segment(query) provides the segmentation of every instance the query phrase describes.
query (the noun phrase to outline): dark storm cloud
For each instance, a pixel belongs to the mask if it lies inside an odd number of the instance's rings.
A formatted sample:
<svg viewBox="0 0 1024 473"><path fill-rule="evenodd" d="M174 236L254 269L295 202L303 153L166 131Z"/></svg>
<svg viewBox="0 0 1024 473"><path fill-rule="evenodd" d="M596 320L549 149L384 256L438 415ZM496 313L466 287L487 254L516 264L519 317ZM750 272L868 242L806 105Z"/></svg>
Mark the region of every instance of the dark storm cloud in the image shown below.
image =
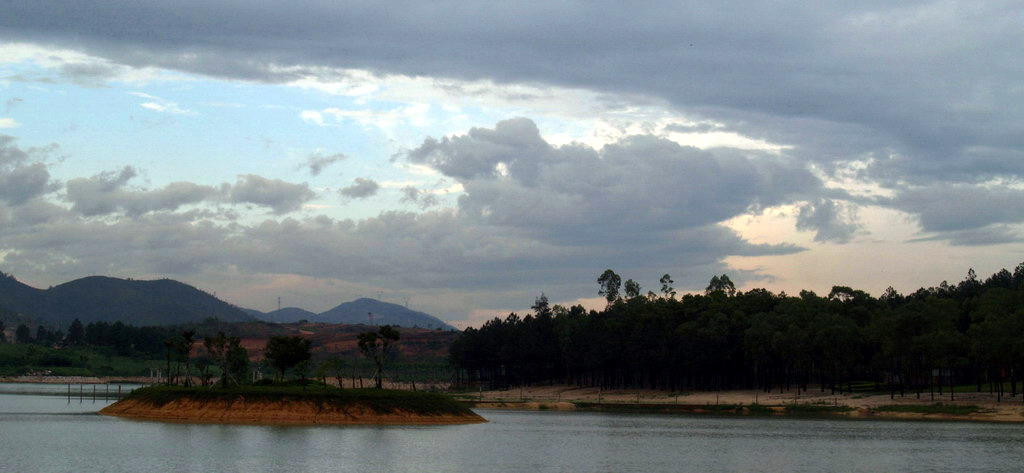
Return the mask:
<svg viewBox="0 0 1024 473"><path fill-rule="evenodd" d="M371 178L355 178L352 185L343 188L339 190L339 194L347 198L354 199L363 199L375 195L378 191L380 187L378 183Z"/></svg>

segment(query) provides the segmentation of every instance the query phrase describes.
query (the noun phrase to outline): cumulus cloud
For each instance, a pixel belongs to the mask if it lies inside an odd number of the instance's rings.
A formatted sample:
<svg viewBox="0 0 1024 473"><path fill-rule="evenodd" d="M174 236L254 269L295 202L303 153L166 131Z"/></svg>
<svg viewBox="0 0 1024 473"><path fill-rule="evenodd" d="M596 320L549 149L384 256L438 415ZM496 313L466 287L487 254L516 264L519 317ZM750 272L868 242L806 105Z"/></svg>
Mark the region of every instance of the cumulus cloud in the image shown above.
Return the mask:
<svg viewBox="0 0 1024 473"><path fill-rule="evenodd" d="M72 204L72 210L86 217L112 214L119 212L131 217L136 217L150 212L175 211L184 206L196 204L227 202L237 204L252 204L269 208L276 214L283 214L301 209L302 205L316 196L306 183L296 184L255 175L240 175L236 183L213 186L202 185L189 182L174 182L160 188L150 189L129 187L129 182L139 174L133 166L126 166L117 172L104 172L88 178L75 178L66 182L65 199Z"/></svg>
<svg viewBox="0 0 1024 473"><path fill-rule="evenodd" d="M57 183L51 181L48 167L44 162L57 148L53 146L40 148L34 147L25 149L16 145L14 136L0 135L0 199L11 205L18 205L57 189Z"/></svg>
<svg viewBox="0 0 1024 473"><path fill-rule="evenodd" d="M15 128L21 125L15 119L11 118L0 117L0 128Z"/></svg>
<svg viewBox="0 0 1024 473"><path fill-rule="evenodd" d="M857 219L856 209L848 204L844 204L830 199L822 198L799 206L797 210L796 229L816 232L814 240L819 242L846 243L862 228Z"/></svg>
<svg viewBox="0 0 1024 473"><path fill-rule="evenodd" d="M355 179L352 185L343 188L339 190L339 194L350 199L363 199L375 195L378 191L380 187L378 183L372 179L359 177Z"/></svg>
<svg viewBox="0 0 1024 473"><path fill-rule="evenodd" d="M320 174L327 167L337 162L347 159L347 155L340 153L325 155L319 152L314 152L309 155L301 167L308 169L311 175L316 176Z"/></svg>
<svg viewBox="0 0 1024 473"><path fill-rule="evenodd" d="M493 129L474 128L464 135L425 140L423 145L408 152L407 159L414 163L427 165L458 181L466 191L459 199L459 209L468 218L496 225L513 225L535 231L540 236L559 240L600 239L623 242L638 238L660 238L664 232L714 224L747 212L803 199L824 192L822 183L800 163L778 155L722 149L701 150L649 135L632 136L598 149L578 144L555 147L544 141L532 120L521 118L499 122Z"/></svg>
<svg viewBox="0 0 1024 473"><path fill-rule="evenodd" d="M257 175L250 174L240 176L237 182L230 188L229 197L232 203L249 203L269 207L277 214L283 214L300 209L303 204L313 199L316 195L309 187L307 183L298 184L285 182L279 179L269 179Z"/></svg>
<svg viewBox="0 0 1024 473"><path fill-rule="evenodd" d="M167 274L188 276L226 271L298 275L420 291L447 291L479 300L473 306L508 307L546 290L570 299L592 295L593 277L608 266L638 279L673 273L680 285L700 285L708 274L725 272L724 257L790 254L804 249L790 244L753 244L718 222L760 206L792 201L822 188L811 174L779 157L699 151L652 137L631 137L599 150L579 145L553 147L538 136L532 121L515 120L463 135L427 141L437 145L412 151L407 158L441 170L465 189L455 208L411 212L387 211L363 220L334 219L325 216L226 221L203 211L202 203L253 203L283 214L314 197L306 184L294 184L253 175L241 175L237 183L214 186L180 183L148 190L131 186L139 171L132 167L67 182L65 197L72 208L40 207L34 220L0 205L0 243L9 250L4 257L5 270L26 275L85 274L116 268L122 274ZM358 178L342 194L350 199L369 194L380 186L369 178ZM409 186L401 191L410 204L433 206L434 193ZM769 189L764 179L785 183L786 192ZM731 271L740 281L760 274Z"/></svg>
<svg viewBox="0 0 1024 473"><path fill-rule="evenodd" d="M402 195L401 202L415 204L424 209L437 205L439 202L436 196L426 191L422 191L414 186L409 185L401 188L400 191Z"/></svg>
<svg viewBox="0 0 1024 473"><path fill-rule="evenodd" d="M126 166L119 171L101 173L88 178L78 178L70 180L66 183L66 199L73 204L72 209L86 216L104 215L120 211L130 216L136 216L150 212L167 210L172 211L186 205L199 203L218 195L220 191L213 186L204 186L188 182L174 182L162 188L153 190L134 190L126 188L127 183L137 175L137 170L131 166Z"/></svg>

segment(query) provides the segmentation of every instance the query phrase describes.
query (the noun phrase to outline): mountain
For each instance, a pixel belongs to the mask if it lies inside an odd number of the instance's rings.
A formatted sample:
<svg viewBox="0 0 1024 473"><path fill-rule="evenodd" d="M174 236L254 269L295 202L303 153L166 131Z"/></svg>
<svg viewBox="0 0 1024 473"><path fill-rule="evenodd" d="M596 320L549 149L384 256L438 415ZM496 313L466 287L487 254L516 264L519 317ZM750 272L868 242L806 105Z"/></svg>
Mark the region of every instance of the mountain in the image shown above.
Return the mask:
<svg viewBox="0 0 1024 473"><path fill-rule="evenodd" d="M399 325L403 327L440 328L446 330L456 330L451 326L433 316L425 313L409 309L401 305L384 302L370 298L362 298L341 304L310 319L310 321L350 324L366 324L370 322L368 313L373 315L373 325Z"/></svg>
<svg viewBox="0 0 1024 473"><path fill-rule="evenodd" d="M242 309L247 313L261 320L278 323L288 323L297 322L301 320L313 321L317 321L317 314L297 307L287 307L265 313L251 309Z"/></svg>
<svg viewBox="0 0 1024 473"><path fill-rule="evenodd" d="M255 319L261 320L265 320L266 313L258 310L246 308L238 307L241 311L247 314Z"/></svg>
<svg viewBox="0 0 1024 473"><path fill-rule="evenodd" d="M23 315L30 314L32 310L44 304L43 298L45 291L31 287L22 283L10 275L0 272L0 307L12 312L23 314Z"/></svg>
<svg viewBox="0 0 1024 473"><path fill-rule="evenodd" d="M82 278L44 290L36 289L21 283L11 276L0 273L0 306L65 328L76 317L84 323L103 321L119 321L137 326L152 325L170 325L202 321L208 318L216 318L225 322L252 321L252 317L236 307L192 286L169 279L146 281L97 276Z"/></svg>

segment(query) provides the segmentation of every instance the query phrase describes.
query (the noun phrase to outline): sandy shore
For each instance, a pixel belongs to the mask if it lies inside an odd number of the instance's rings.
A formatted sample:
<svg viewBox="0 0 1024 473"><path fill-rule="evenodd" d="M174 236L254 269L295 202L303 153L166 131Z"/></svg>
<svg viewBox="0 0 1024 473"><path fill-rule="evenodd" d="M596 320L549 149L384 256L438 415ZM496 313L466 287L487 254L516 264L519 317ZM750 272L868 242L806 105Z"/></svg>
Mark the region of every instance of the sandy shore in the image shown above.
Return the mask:
<svg viewBox="0 0 1024 473"><path fill-rule="evenodd" d="M379 413L360 405L352 405L336 408L311 401L292 400L285 402L258 401L241 399L229 400L199 401L188 399L180 399L158 406L132 399L125 399L106 407L99 414L145 420L183 422L277 425L439 425L487 422L484 418L472 413L464 415L441 414L435 415L419 414L402 410L385 413Z"/></svg>
<svg viewBox="0 0 1024 473"><path fill-rule="evenodd" d="M1004 396L1001 401L987 393L957 393L951 402L948 392L943 397L936 393L933 400L929 393L922 393L919 400L914 393L892 398L887 394L866 395L862 394L832 394L814 389L805 392L767 393L751 390L712 392L684 392L674 393L650 390L600 390L596 388L580 388L573 386L540 386L518 389L465 393L460 398L474 401L477 408L486 408L549 410L578 410L584 403L586 409L595 409L594 403L613 409L617 404L623 407L649 406L653 412L662 406L666 412L682 411L691 412L715 412L714 408L702 410L702 406L733 405L742 407L756 404L773 408L774 412L784 416L786 406L792 404L847 406L852 410L828 414L848 417L954 420L1008 422L1024 422L1024 396L1019 394L1015 397ZM965 415L886 412L874 410L881 406L894 405L930 405L937 403L976 406L982 411Z"/></svg>

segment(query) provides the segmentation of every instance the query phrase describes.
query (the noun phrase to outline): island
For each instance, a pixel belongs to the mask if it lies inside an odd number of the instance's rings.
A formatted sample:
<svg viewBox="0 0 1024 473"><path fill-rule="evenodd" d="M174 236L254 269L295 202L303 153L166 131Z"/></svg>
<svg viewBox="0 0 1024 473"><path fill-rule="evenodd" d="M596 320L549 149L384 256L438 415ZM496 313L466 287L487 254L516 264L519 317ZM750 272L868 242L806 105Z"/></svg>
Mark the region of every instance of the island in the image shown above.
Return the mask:
<svg viewBox="0 0 1024 473"><path fill-rule="evenodd" d="M229 388L166 386L151 386L135 390L124 398L102 409L99 414L136 419L177 422L290 425L432 425L482 423L486 420L458 401L442 393L378 389L341 389L330 386L241 386Z"/></svg>

